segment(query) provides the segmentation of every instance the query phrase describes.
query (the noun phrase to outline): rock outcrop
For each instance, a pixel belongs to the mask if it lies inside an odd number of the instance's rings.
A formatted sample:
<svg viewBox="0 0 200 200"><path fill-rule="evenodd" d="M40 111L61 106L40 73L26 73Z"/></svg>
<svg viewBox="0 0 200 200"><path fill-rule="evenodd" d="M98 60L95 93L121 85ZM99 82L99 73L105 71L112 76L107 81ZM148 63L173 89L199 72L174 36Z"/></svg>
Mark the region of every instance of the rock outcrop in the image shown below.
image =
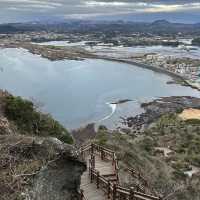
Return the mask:
<svg viewBox="0 0 200 200"><path fill-rule="evenodd" d="M2 199L18 199L41 200L74 200L79 199L79 194L78 192L80 184L80 178L86 167L85 163L78 158L76 150L71 145L67 145L54 138L47 138L29 137L18 135L0 135L0 149L1 153L0 158L0 193Z"/></svg>
<svg viewBox="0 0 200 200"><path fill-rule="evenodd" d="M182 112L182 110L189 108L195 108L199 109L200 107L200 98L193 97L187 96L173 96L171 97L164 97L157 99L154 100L148 103L142 103L141 106L144 110L145 111L141 114L137 115L134 117L128 117L127 119L123 119L123 124L127 125L128 127L132 128L134 134L136 134L140 133L152 123L156 121L158 119L163 115L167 113L173 113Z"/></svg>

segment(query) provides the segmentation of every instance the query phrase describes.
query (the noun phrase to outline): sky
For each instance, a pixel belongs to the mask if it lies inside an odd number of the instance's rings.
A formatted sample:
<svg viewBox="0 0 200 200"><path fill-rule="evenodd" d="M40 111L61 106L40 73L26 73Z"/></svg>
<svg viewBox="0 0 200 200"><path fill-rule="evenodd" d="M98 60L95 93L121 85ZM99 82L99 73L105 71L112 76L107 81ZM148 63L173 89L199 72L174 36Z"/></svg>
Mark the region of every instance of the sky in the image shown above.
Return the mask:
<svg viewBox="0 0 200 200"><path fill-rule="evenodd" d="M165 19L174 22L195 23L200 22L200 0L0 0L0 23L9 23L29 21L55 21L73 19L87 19L91 20L95 19L102 20L121 20L144 21L152 21L160 19Z"/></svg>

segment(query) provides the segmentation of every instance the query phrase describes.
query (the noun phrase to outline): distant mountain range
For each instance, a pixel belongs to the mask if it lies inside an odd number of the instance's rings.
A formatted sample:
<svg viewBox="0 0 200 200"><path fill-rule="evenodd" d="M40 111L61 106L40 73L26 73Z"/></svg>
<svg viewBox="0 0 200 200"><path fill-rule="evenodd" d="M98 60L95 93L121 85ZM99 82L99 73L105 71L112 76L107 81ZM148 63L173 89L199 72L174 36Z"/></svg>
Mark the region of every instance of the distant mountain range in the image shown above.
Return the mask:
<svg viewBox="0 0 200 200"><path fill-rule="evenodd" d="M65 22L40 22L20 23L0 24L0 33L12 33L32 31L42 31L65 32L80 32L82 33L101 32L118 31L124 33L134 33L138 32L142 33L159 34L176 34L180 33L185 34L200 35L200 23L192 24L174 23L164 20L157 20L152 23L148 22L125 22L121 20L119 21L92 21L70 20Z"/></svg>

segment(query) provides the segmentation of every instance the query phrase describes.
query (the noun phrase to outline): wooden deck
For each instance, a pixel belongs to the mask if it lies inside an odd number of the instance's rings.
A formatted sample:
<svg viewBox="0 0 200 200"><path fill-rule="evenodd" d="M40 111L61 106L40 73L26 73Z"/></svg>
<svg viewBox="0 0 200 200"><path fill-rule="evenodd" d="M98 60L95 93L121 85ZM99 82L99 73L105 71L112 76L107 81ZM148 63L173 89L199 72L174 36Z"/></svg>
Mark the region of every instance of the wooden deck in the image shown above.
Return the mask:
<svg viewBox="0 0 200 200"><path fill-rule="evenodd" d="M97 186L95 182L91 183L90 182L89 171L87 168L87 171L83 173L82 177L81 178L81 189L84 190L84 195L86 199L87 200L105 200L107 199L107 195L102 191L103 190L97 189ZM95 167L100 173L100 175L109 175L114 173L114 169L111 161L109 161L101 160L100 156L97 154L95 154ZM89 163L90 155L89 155L85 158L87 161L87 163Z"/></svg>
<svg viewBox="0 0 200 200"><path fill-rule="evenodd" d="M131 174L136 180L137 185L129 188L124 187L120 186L118 171L119 171L118 159L114 151L108 149L95 144L91 144L84 147L81 147L79 151L81 156L87 163L87 171L82 175L81 180L80 192L81 200L109 200L107 199L114 200L161 200L162 198L157 195L154 195L146 193L145 187L149 187L149 185L145 178L141 176L141 174L133 169L128 169L131 173ZM138 184L142 182L143 185Z"/></svg>

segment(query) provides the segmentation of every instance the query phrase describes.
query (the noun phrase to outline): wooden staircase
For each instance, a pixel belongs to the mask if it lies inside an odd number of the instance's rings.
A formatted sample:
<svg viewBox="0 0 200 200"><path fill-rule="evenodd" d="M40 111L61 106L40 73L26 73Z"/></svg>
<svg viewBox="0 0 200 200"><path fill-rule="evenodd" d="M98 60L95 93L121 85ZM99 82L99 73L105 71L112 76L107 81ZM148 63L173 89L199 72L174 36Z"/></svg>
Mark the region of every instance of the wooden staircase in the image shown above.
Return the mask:
<svg viewBox="0 0 200 200"><path fill-rule="evenodd" d="M81 179L81 183L80 192L81 200L108 200L106 199L114 200L161 200L162 198L155 195L150 195L145 193L145 187L138 184L134 187L128 188L121 187L119 182L118 171L119 170L117 158L115 152L95 144L91 144L84 147L81 147L79 153L83 159L87 162L87 171L82 175ZM144 181L144 185L148 186L148 184L142 176L133 170L129 169L132 175L135 176Z"/></svg>

